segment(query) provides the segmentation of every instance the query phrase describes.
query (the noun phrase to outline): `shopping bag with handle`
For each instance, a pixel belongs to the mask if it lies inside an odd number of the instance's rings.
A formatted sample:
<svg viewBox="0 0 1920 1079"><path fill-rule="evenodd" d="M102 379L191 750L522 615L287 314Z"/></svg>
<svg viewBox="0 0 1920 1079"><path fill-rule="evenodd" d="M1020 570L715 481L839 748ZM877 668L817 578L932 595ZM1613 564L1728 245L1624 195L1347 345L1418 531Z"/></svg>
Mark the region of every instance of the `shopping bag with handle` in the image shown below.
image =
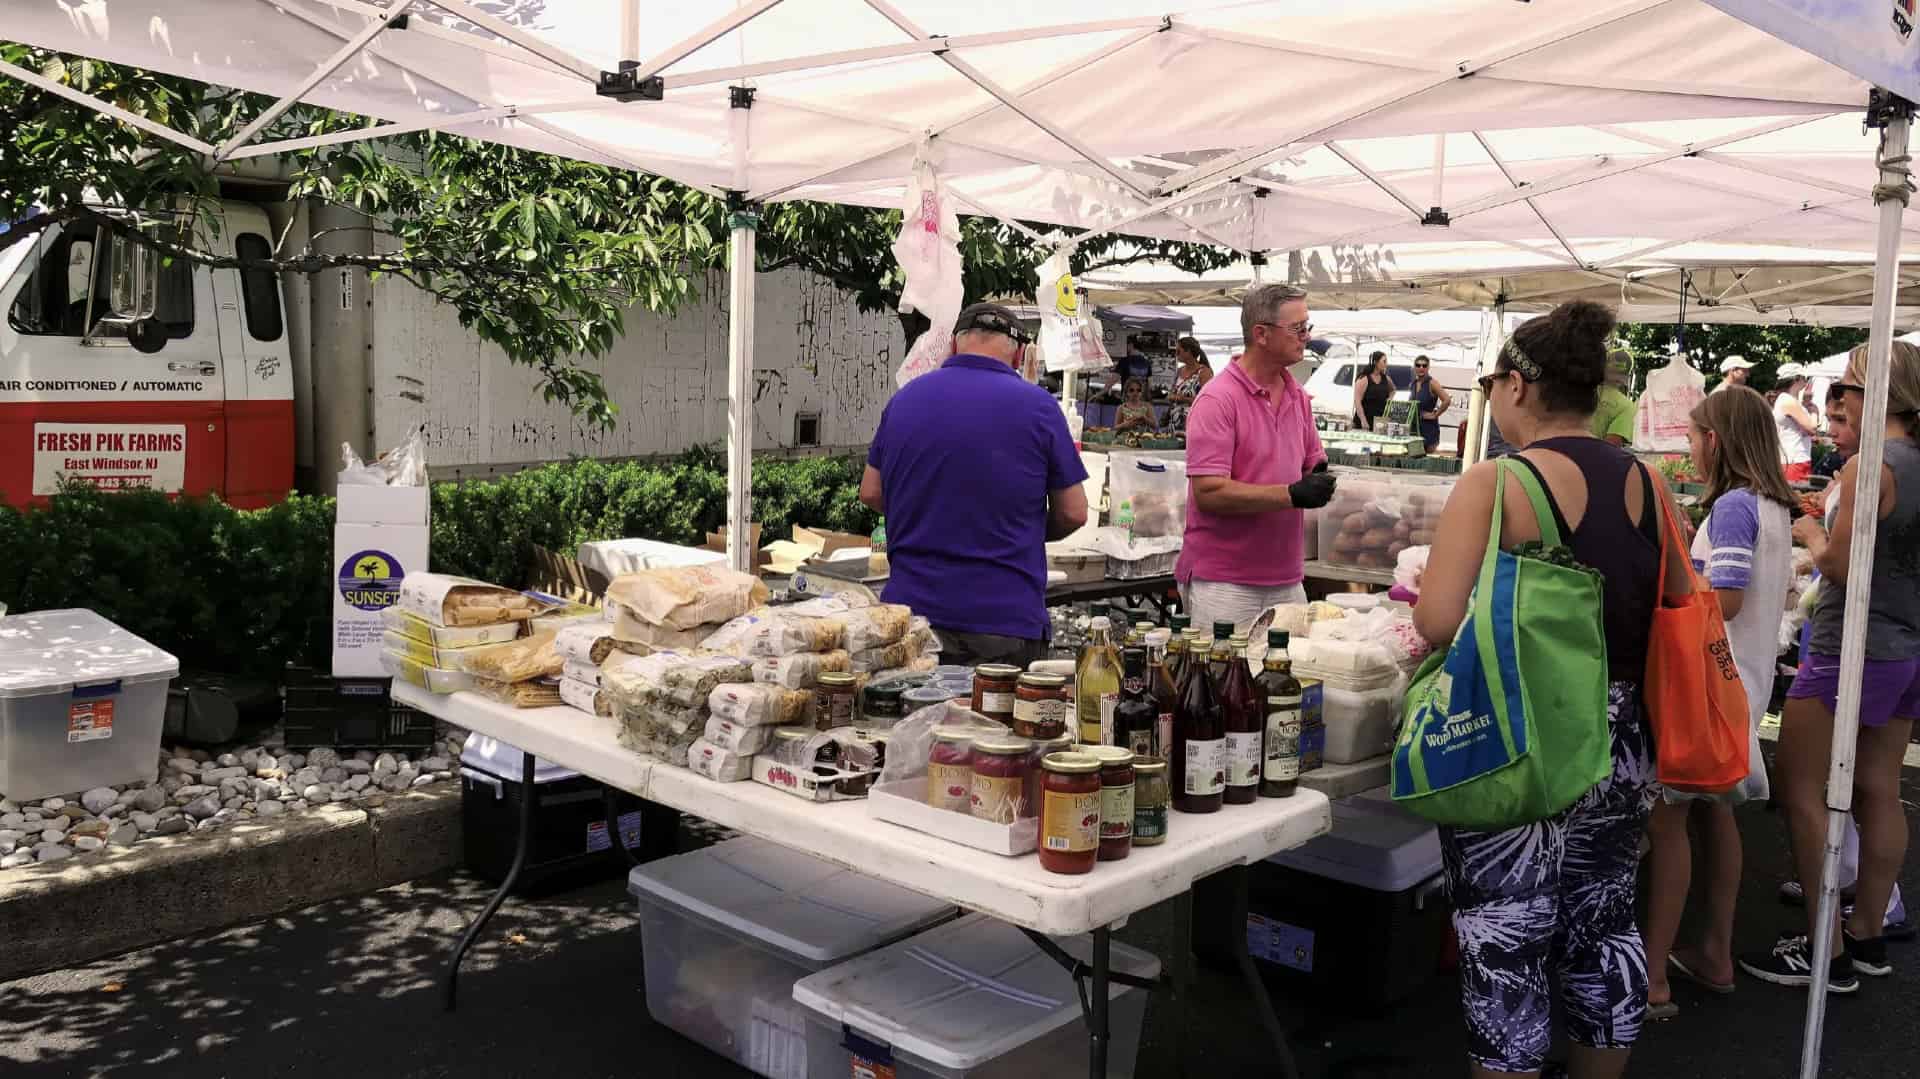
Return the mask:
<svg viewBox="0 0 1920 1079"><path fill-rule="evenodd" d="M1650 631L1643 705L1655 743L1656 779L1667 788L1683 793L1716 794L1732 791L1748 776L1750 763L1750 703L1733 654L1718 597L1687 560L1693 590L1684 599L1669 601L1664 593L1670 547L1681 542L1682 533L1667 498L1659 498L1666 525L1659 576L1659 593Z"/></svg>
<svg viewBox="0 0 1920 1079"><path fill-rule="evenodd" d="M1532 505L1545 551L1563 543L1538 478L1521 464L1500 460L1488 546L1466 616L1450 647L1427 658L1412 681L1391 763L1391 796L1425 819L1456 827L1491 830L1541 821L1566 808L1611 772L1606 645L1602 623L1602 590L1598 574L1588 569L1515 554L1500 549L1506 481L1520 483Z"/></svg>

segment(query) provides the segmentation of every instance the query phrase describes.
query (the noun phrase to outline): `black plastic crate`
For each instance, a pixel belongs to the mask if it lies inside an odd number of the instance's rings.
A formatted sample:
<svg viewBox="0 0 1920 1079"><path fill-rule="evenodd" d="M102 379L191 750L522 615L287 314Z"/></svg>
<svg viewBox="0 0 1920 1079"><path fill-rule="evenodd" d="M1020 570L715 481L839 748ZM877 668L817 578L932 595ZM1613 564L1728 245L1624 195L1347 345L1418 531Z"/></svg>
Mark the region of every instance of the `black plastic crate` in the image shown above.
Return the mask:
<svg viewBox="0 0 1920 1079"><path fill-rule="evenodd" d="M433 747L437 728L433 717L392 700L388 678L337 678L308 668L290 664L286 669L284 720L285 743L292 748L319 746L358 749L423 749Z"/></svg>
<svg viewBox="0 0 1920 1079"><path fill-rule="evenodd" d="M1339 1004L1349 1010L1366 1014L1385 1010L1418 989L1436 972L1451 915L1442 897L1431 884L1389 894L1268 862L1252 865L1249 882L1248 946L1257 966L1269 983L1286 995Z"/></svg>

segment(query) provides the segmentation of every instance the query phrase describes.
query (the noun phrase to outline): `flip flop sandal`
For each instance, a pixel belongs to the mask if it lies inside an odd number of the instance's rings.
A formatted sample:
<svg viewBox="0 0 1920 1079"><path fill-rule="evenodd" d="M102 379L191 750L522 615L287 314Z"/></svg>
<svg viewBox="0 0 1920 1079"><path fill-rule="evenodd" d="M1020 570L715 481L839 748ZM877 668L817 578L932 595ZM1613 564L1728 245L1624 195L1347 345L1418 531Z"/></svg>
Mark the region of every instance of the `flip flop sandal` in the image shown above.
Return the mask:
<svg viewBox="0 0 1920 1079"><path fill-rule="evenodd" d="M1672 1020L1678 1017L1680 1010L1677 1003L1670 1001L1655 1004L1651 1002L1647 1007L1644 1019L1650 1022L1663 1022Z"/></svg>
<svg viewBox="0 0 1920 1079"><path fill-rule="evenodd" d="M1734 993L1737 985L1731 983L1716 983L1707 979L1692 969L1676 955L1669 954L1668 962L1672 971L1688 981L1717 995L1726 995Z"/></svg>

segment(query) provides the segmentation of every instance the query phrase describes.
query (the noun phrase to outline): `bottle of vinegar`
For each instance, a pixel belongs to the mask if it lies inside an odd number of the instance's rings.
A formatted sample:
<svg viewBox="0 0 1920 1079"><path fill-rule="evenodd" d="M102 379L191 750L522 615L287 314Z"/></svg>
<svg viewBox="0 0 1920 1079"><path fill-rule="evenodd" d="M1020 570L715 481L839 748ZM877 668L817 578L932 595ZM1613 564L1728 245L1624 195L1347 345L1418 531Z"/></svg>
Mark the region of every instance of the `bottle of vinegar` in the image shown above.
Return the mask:
<svg viewBox="0 0 1920 1079"><path fill-rule="evenodd" d="M1120 698L1114 710L1113 720L1116 744L1129 749L1139 757L1157 757L1159 708L1149 690L1147 653L1144 648L1127 647L1122 653L1123 678Z"/></svg>
<svg viewBox="0 0 1920 1079"><path fill-rule="evenodd" d="M1257 681L1264 712L1262 740L1263 768L1258 792L1261 797L1287 797L1295 793L1301 768L1300 746L1302 727L1302 687L1291 671L1288 632L1270 629L1264 668Z"/></svg>
<svg viewBox="0 0 1920 1079"><path fill-rule="evenodd" d="M1247 643L1245 638L1236 636L1231 639L1229 660L1220 695L1226 749L1226 786L1223 800L1230 804L1250 804L1255 802L1263 771L1262 737L1265 717L1264 696L1258 689L1245 659Z"/></svg>
<svg viewBox="0 0 1920 1079"><path fill-rule="evenodd" d="M1187 665L1174 715L1170 782L1175 810L1188 813L1208 813L1218 811L1222 804L1225 787L1225 739L1221 709L1206 662L1196 655Z"/></svg>

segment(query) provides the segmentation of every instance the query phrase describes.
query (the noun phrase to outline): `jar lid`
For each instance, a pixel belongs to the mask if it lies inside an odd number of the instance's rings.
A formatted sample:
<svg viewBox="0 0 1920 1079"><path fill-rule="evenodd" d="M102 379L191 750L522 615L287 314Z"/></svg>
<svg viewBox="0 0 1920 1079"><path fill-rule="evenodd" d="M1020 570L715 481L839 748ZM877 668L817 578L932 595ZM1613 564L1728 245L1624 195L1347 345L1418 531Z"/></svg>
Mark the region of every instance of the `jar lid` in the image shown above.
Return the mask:
<svg viewBox="0 0 1920 1079"><path fill-rule="evenodd" d="M1033 744L1042 751L1043 755L1047 753L1070 751L1077 743L1075 735L1067 732L1050 739L1035 739Z"/></svg>
<svg viewBox="0 0 1920 1079"><path fill-rule="evenodd" d="M1087 753L1069 752L1049 753L1043 760L1043 766L1046 770L1065 774L1090 774L1100 771L1101 763L1099 759Z"/></svg>
<svg viewBox="0 0 1920 1079"><path fill-rule="evenodd" d="M982 677L994 680L1008 680L1015 679L1021 672L1020 668L1011 664L990 663L977 666L974 671L976 677Z"/></svg>
<svg viewBox="0 0 1920 1079"><path fill-rule="evenodd" d="M876 697L885 697L900 698L904 696L910 687L902 682L892 682L879 685L869 685L866 689L866 694L869 701Z"/></svg>
<svg viewBox="0 0 1920 1079"><path fill-rule="evenodd" d="M819 675L817 681L820 686L837 688L844 687L850 687L856 684L856 680L853 674L845 672L824 672Z"/></svg>
<svg viewBox="0 0 1920 1079"><path fill-rule="evenodd" d="M1030 672L1021 674L1019 678L1019 684L1038 688L1053 689L1065 688L1066 680L1062 675Z"/></svg>
<svg viewBox="0 0 1920 1079"><path fill-rule="evenodd" d="M818 732L810 728L790 727L777 727L773 733L776 740L792 741L805 741Z"/></svg>
<svg viewBox="0 0 1920 1079"><path fill-rule="evenodd" d="M1151 772L1155 773L1165 771L1168 767L1168 762L1163 758L1147 756L1137 756L1134 761L1135 772Z"/></svg>
<svg viewBox="0 0 1920 1079"><path fill-rule="evenodd" d="M975 740L973 745L974 751L993 755L1024 755L1031 749L1032 743L1027 739L996 734L984 736Z"/></svg>
<svg viewBox="0 0 1920 1079"><path fill-rule="evenodd" d="M1089 746L1081 752L1097 759L1104 766L1110 767L1125 764L1132 764L1136 758L1134 752L1124 746Z"/></svg>
<svg viewBox="0 0 1920 1079"><path fill-rule="evenodd" d="M936 741L956 743L971 743L979 733L976 729L961 727L942 727L934 727L932 734Z"/></svg>
<svg viewBox="0 0 1920 1079"><path fill-rule="evenodd" d="M954 699L958 694L937 685L928 685L907 690L902 696L905 701L919 705L928 705L940 703Z"/></svg>

